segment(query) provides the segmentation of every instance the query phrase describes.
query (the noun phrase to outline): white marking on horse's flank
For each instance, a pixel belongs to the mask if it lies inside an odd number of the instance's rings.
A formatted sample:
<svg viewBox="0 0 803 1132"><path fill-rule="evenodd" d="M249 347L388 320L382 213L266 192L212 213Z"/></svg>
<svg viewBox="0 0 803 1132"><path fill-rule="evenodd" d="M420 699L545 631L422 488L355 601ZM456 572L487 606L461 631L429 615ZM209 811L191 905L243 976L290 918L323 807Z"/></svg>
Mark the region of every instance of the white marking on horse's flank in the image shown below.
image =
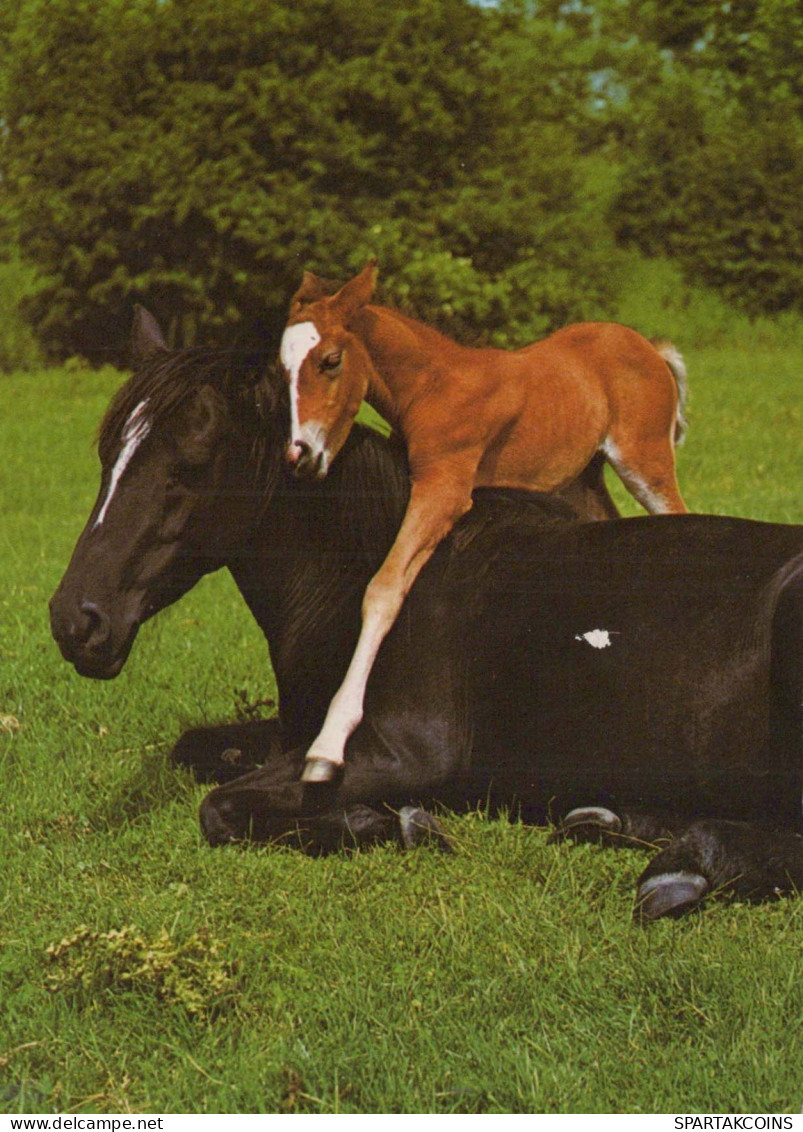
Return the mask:
<svg viewBox="0 0 803 1132"><path fill-rule="evenodd" d="M289 374L290 383L291 431L291 442L299 438L298 390L299 374L304 361L311 350L321 341L321 337L313 322L307 321L287 327L283 335L280 350L280 361Z"/></svg>
<svg viewBox="0 0 803 1132"><path fill-rule="evenodd" d="M138 447L151 431L151 425L145 416L147 399L139 403L131 413L128 418L122 432L122 444L120 452L111 473L107 495L94 524L93 529L101 525L104 520L107 511L120 480Z"/></svg>
<svg viewBox="0 0 803 1132"><path fill-rule="evenodd" d="M605 630L595 629L575 636L575 640L580 641L585 641L595 649L602 649L610 647L612 643L610 631Z"/></svg>

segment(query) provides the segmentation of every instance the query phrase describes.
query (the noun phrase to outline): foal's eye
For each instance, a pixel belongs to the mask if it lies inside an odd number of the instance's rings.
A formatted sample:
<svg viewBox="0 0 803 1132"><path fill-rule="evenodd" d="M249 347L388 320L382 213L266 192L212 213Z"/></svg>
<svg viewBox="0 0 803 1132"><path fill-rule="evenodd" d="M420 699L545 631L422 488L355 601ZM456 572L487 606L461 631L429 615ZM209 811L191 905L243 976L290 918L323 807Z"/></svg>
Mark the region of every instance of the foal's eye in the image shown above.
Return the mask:
<svg viewBox="0 0 803 1132"><path fill-rule="evenodd" d="M332 371L336 369L340 366L342 359L342 351L338 350L329 352L323 356L320 362L320 369L326 371Z"/></svg>

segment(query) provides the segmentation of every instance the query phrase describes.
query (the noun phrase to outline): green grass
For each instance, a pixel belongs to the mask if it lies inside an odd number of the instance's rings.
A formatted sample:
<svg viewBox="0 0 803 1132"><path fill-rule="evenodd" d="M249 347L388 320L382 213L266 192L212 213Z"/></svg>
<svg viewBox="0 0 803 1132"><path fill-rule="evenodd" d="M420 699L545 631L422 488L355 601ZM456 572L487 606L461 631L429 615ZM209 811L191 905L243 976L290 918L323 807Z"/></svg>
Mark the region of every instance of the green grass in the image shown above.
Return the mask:
<svg viewBox="0 0 803 1132"><path fill-rule="evenodd" d="M472 815L446 817L457 847L453 856L387 849L318 861L280 849L208 849L199 836L196 810L205 790L165 764L164 754L186 724L233 718L239 705L271 691L265 648L226 576L215 576L144 628L123 674L111 684L82 680L62 661L48 633L47 605L97 490L92 436L119 374L65 369L6 376L0 380L2 475L0 638L0 860L0 1111L365 1112L799 1111L803 1097L799 1053L803 1039L803 903L791 900L764 907L715 905L684 922L637 929L630 920L633 888L645 860L636 854L547 845L546 832ZM799 332L775 336L747 325L738 341L706 335L666 307L668 325L643 328L672 334L687 356L692 392L690 434L679 465L682 485L692 508L803 522Z"/></svg>

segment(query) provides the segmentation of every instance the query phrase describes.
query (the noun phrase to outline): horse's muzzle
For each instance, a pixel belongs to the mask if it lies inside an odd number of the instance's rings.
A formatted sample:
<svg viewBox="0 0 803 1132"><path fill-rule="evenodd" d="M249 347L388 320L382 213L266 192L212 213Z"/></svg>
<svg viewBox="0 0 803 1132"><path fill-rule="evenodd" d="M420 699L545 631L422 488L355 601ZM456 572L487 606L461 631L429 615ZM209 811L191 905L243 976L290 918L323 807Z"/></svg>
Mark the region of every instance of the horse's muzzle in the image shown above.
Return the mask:
<svg viewBox="0 0 803 1132"><path fill-rule="evenodd" d="M112 679L118 675L125 663L139 627L138 620L123 626L117 626L115 632L110 618L98 604L88 601L83 601L74 606L58 591L50 601L50 614L52 634L65 660L72 663L79 675L97 679Z"/></svg>

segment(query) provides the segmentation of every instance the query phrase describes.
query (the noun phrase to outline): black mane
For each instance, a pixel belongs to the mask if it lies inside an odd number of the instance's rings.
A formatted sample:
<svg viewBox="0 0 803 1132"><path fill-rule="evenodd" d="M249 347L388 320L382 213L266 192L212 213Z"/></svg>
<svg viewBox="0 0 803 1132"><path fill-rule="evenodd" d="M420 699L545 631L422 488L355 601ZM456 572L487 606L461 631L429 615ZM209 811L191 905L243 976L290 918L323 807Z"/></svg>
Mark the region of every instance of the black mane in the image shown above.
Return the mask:
<svg viewBox="0 0 803 1132"><path fill-rule="evenodd" d="M170 423L203 385L211 385L224 399L234 422L257 435L269 430L272 423L278 423L287 402L286 387L274 367L266 364L264 352L243 352L195 347L176 351L159 350L152 354L121 388L113 399L100 425L98 446L101 462L108 463L119 448L123 428L133 410L145 399L148 403L148 416L152 429L159 431L170 427Z"/></svg>

